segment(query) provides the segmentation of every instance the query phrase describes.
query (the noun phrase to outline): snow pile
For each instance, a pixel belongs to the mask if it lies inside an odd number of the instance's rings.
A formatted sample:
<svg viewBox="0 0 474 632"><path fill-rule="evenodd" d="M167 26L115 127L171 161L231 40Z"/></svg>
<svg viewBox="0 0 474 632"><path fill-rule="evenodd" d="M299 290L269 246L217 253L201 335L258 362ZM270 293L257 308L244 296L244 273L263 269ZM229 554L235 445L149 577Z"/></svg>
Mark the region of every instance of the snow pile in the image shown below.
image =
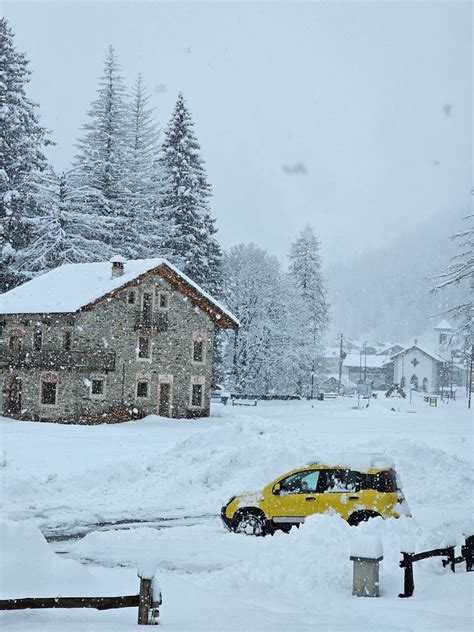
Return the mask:
<svg viewBox="0 0 474 632"><path fill-rule="evenodd" d="M6 520L0 520L0 539L2 568L1 575L0 590L2 598L41 597L74 596L91 596L100 594L100 590L88 569L74 560L62 559L54 553L35 524L30 521L15 522Z"/></svg>
<svg viewBox="0 0 474 632"><path fill-rule="evenodd" d="M381 538L367 535L357 535L352 539L351 552L351 557L357 557L371 559L378 559L383 557L383 546Z"/></svg>

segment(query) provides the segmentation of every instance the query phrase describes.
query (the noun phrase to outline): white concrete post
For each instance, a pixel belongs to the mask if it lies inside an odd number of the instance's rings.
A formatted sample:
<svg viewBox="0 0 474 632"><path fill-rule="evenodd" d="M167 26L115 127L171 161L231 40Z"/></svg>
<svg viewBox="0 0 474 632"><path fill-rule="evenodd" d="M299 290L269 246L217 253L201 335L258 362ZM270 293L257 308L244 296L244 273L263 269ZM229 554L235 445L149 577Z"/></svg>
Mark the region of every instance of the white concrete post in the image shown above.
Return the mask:
<svg viewBox="0 0 474 632"><path fill-rule="evenodd" d="M360 597L379 597L379 563L383 558L383 549L381 541L377 538L373 538L369 536L360 536L353 542L350 559L353 563L353 584L352 595Z"/></svg>

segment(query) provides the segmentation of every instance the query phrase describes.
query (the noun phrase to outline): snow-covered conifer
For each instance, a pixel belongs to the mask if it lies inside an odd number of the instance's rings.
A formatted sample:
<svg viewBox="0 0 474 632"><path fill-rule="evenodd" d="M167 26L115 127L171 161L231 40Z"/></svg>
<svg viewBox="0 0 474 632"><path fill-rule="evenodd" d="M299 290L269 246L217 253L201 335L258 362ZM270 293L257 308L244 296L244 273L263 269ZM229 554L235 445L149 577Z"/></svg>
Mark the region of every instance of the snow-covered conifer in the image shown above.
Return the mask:
<svg viewBox="0 0 474 632"><path fill-rule="evenodd" d="M75 191L70 185L69 174L56 175L52 169L49 169L32 183L32 190L36 203L36 213L25 219L30 235L30 243L19 252L15 264L15 269L25 277L30 278L66 263L76 263L102 260L104 253L103 243L109 231L105 218L88 213L81 212L81 204L74 198Z"/></svg>
<svg viewBox="0 0 474 632"><path fill-rule="evenodd" d="M96 100L92 102L88 115L88 120L83 127L84 135L77 143L79 151L75 160L75 167L71 181L75 190L74 196L80 204L79 212L96 216L101 224L106 224L108 228L104 241L101 260L117 252L127 257L135 256L134 244L136 243L135 226L127 211L126 164L127 113L126 90L114 49L110 46L105 61L103 74L100 79ZM102 236L97 235L98 240L102 240Z"/></svg>
<svg viewBox="0 0 474 632"><path fill-rule="evenodd" d="M49 142L46 130L39 124L38 107L27 95L26 90L30 74L26 57L15 49L13 33L6 18L0 18L0 93L2 97L0 123L0 250L2 257L2 263L0 275L0 290L6 290L22 280L14 268L18 252L28 245L30 237L25 218L28 213L35 213L35 201L31 198L29 189L31 177L36 173L43 171L47 164L43 149Z"/></svg>
<svg viewBox="0 0 474 632"><path fill-rule="evenodd" d="M142 76L139 75L133 88L128 108L129 113L128 120L126 142L126 199L127 213L133 225L136 236L135 246L136 254L139 258L154 257L166 254L162 248L166 227L166 220L159 205L159 194L161 178L160 174L159 155L159 129L154 117L154 109L150 107L150 97L145 88Z"/></svg>
<svg viewBox="0 0 474 632"><path fill-rule="evenodd" d="M200 155L200 147L194 132L192 119L183 97L180 93L168 125L164 133L164 139L160 161L162 168L161 208L170 223L170 230L164 245L170 259L193 279L214 294L219 295L219 283L221 253L219 245L214 236L216 232L215 221L210 214L209 203L211 188L208 182L203 160Z"/></svg>
<svg viewBox="0 0 474 632"><path fill-rule="evenodd" d="M321 271L321 265L320 244L311 227L307 224L302 230L296 240L291 244L289 274L301 299L305 314L304 323L304 342L300 347L300 353L301 383L307 382L309 391L317 378L317 369L316 356L321 350L323 336L328 326L328 307L326 291Z"/></svg>

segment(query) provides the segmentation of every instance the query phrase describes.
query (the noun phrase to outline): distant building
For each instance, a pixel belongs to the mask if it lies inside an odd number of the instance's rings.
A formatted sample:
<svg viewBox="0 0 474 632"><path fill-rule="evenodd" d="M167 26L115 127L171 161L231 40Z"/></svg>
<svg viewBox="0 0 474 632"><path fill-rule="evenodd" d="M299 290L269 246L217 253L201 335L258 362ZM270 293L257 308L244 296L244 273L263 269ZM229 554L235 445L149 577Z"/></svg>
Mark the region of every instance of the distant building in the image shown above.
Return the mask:
<svg viewBox="0 0 474 632"><path fill-rule="evenodd" d="M466 369L452 358L449 350L453 331L451 326L446 320L442 320L439 324L434 327L432 333L424 338L423 342L416 340L414 344L392 356L391 360L393 364L393 380L404 388L417 390L429 393L436 393L442 390L447 391L454 387L464 386L466 381Z"/></svg>
<svg viewBox="0 0 474 632"><path fill-rule="evenodd" d="M214 334L216 329L236 329L239 323L233 315L185 275L164 259L126 261L117 256L110 262L63 265L0 296L0 378L2 382L3 412L11 416L30 419L92 423L120 420L132 409L137 415L152 414L173 417L195 417L208 415Z"/></svg>
<svg viewBox="0 0 474 632"><path fill-rule="evenodd" d="M366 386L376 390L385 389L390 382L391 376L391 368L389 365L389 359L385 356L370 354L359 353L355 354L347 354L343 361L342 374L353 384Z"/></svg>

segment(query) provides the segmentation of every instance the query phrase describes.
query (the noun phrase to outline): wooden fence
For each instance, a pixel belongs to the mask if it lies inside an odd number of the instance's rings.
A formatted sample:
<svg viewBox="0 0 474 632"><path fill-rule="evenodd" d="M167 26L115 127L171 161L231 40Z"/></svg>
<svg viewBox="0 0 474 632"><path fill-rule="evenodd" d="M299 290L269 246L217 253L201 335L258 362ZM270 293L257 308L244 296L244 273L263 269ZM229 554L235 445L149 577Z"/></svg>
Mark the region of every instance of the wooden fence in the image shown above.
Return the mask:
<svg viewBox="0 0 474 632"><path fill-rule="evenodd" d="M419 553L402 552L403 559L400 561L400 565L404 570L404 592L399 594L399 597L406 598L411 597L414 592L414 585L413 564L420 560L438 556L447 558L442 561L443 566L449 566L454 573L456 565L466 561L466 571L471 573L474 569L474 536L467 536L464 544L461 548L461 556L455 557L455 547L451 546L443 548L431 550Z"/></svg>
<svg viewBox="0 0 474 632"><path fill-rule="evenodd" d="M0 600L0 610L46 609L53 608L90 608L102 610L134 607L138 607L138 624L145 625L156 625L159 615L159 608L162 603L161 593L153 595L153 577L140 577L139 593L135 595L104 597L66 597L44 598L24 598Z"/></svg>

